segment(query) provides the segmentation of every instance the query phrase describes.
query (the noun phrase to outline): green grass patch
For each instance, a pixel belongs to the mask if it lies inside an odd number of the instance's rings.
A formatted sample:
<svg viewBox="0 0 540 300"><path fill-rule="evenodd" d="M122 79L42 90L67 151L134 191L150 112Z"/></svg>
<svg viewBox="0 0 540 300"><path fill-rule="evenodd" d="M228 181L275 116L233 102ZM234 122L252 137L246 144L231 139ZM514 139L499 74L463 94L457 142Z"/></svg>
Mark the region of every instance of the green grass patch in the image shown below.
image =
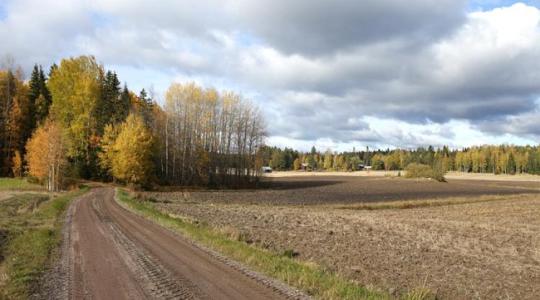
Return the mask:
<svg viewBox="0 0 540 300"><path fill-rule="evenodd" d="M86 192L87 187L55 197L44 194L27 194L17 195L0 202L0 278L6 278L0 284L0 299L27 299L37 287L40 278L50 265L52 252L61 242L61 229L65 212L72 199Z"/></svg>
<svg viewBox="0 0 540 300"><path fill-rule="evenodd" d="M38 184L28 182L26 178L0 178L0 191L12 190L25 191L45 191L44 187Z"/></svg>
<svg viewBox="0 0 540 300"><path fill-rule="evenodd" d="M229 237L225 234L205 224L195 224L164 213L155 208L151 202L134 199L125 190L118 190L118 198L122 204L133 211L165 227L176 231L201 244L244 264L253 269L297 288L318 299L392 299L390 295L364 287L344 278L336 273L328 271L314 264L305 263L293 258L295 253L291 250L280 253L274 253ZM405 295L404 300L409 298Z"/></svg>

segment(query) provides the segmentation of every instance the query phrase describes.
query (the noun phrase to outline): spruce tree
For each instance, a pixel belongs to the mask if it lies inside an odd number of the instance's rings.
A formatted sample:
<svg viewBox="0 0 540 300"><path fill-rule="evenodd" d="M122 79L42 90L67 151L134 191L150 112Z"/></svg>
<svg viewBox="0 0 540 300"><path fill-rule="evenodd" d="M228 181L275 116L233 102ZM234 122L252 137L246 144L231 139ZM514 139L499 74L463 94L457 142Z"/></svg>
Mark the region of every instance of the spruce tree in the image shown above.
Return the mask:
<svg viewBox="0 0 540 300"><path fill-rule="evenodd" d="M126 84L124 84L124 86L120 95L118 105L115 110L114 119L116 124L117 123L122 123L127 117L130 111L131 106L131 102L130 93L128 88Z"/></svg>
<svg viewBox="0 0 540 300"><path fill-rule="evenodd" d="M39 97L35 99L34 106L34 110L36 126L40 124L45 120L48 115L50 106L52 102L52 97L49 90L47 86L47 79L45 75L41 66L39 66L38 76L39 88Z"/></svg>

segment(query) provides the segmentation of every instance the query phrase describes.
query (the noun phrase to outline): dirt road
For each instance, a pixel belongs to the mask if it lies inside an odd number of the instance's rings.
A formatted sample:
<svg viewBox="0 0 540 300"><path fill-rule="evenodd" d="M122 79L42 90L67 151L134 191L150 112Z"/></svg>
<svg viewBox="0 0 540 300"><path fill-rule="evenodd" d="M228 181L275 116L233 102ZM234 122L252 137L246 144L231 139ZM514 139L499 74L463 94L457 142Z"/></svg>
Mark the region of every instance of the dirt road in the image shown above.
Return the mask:
<svg viewBox="0 0 540 300"><path fill-rule="evenodd" d="M62 250L60 283L64 284L63 288L57 286L57 298L81 299L271 299L299 298L298 294L284 286L242 268L194 245L180 236L126 210L114 201L114 190L110 188L98 188L91 191L71 205L64 233L64 246Z"/></svg>

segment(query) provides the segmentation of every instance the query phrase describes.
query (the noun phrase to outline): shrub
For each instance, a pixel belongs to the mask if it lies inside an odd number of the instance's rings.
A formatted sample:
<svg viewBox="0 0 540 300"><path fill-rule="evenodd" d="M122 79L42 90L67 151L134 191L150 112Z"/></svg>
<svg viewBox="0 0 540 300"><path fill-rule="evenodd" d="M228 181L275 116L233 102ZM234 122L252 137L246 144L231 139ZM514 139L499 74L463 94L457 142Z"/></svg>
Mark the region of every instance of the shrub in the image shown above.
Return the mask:
<svg viewBox="0 0 540 300"><path fill-rule="evenodd" d="M435 168L427 165L415 163L411 163L405 168L406 172L405 177L410 178L430 178L436 180L440 182L445 182L445 172L443 168Z"/></svg>

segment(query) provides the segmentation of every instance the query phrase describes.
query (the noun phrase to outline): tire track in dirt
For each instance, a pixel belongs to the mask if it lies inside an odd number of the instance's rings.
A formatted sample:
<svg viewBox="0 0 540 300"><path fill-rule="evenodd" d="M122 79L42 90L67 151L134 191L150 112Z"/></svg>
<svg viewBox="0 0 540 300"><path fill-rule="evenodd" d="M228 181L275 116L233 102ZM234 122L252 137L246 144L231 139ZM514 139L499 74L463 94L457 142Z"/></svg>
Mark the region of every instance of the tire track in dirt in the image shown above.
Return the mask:
<svg viewBox="0 0 540 300"><path fill-rule="evenodd" d="M129 269L134 273L137 279L149 297L157 299L203 299L207 296L187 279L181 276L176 277L159 264L159 262L131 240L122 232L109 216L105 215L103 211L102 204L103 198L92 202L93 209L102 222L108 224L112 236Z"/></svg>

